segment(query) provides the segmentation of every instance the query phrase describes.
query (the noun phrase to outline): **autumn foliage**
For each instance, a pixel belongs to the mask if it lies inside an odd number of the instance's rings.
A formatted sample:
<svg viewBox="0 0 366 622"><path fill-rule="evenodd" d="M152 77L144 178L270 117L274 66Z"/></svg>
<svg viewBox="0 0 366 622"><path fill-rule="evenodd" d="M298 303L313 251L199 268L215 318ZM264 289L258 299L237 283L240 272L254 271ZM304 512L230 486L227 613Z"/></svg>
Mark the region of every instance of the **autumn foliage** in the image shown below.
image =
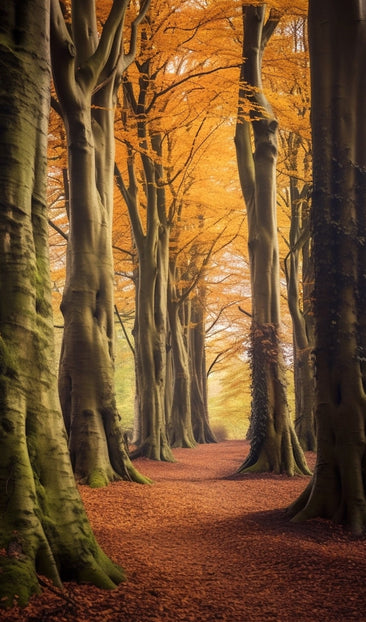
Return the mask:
<svg viewBox="0 0 366 622"><path fill-rule="evenodd" d="M120 86L115 120L116 162L126 188L131 190L132 168L140 223L145 229L147 214L141 156L149 155L162 170L161 190L165 193L165 214L170 231L170 256L175 262L176 293L187 302L193 299L199 286L204 286L205 295L206 355L210 386L214 392L218 382L222 390L234 396L236 392L234 378L244 374L251 309L247 245L246 209L241 195L235 156L234 137L242 35L240 8L236 2L224 1L201 3L181 2L178 9L158 0L152 4L141 34L136 63L129 68ZM305 20L305 3L296 7L282 2L277 5L282 15L280 24L267 47L263 63L264 86L279 122L280 141L278 163L278 222L281 269L289 248L291 179L303 184L309 179L309 112L308 61ZM50 190L51 248L56 316L64 281L65 259L65 240L55 228L67 234L67 196L64 183L65 158L64 131L54 111L51 116L49 157L50 167ZM113 242L114 248L116 305L132 346L132 332L135 313L136 271L138 256L125 197L115 185ZM140 108L148 135L161 137L161 151L157 153L152 144L142 147L138 134L138 124L141 120L133 109L133 97ZM287 307L285 282L283 278L282 313L283 339L290 357L292 339L292 326ZM101 1L98 5L101 21L109 3ZM248 401L242 416L250 414ZM140 105L145 96L143 111Z"/></svg>

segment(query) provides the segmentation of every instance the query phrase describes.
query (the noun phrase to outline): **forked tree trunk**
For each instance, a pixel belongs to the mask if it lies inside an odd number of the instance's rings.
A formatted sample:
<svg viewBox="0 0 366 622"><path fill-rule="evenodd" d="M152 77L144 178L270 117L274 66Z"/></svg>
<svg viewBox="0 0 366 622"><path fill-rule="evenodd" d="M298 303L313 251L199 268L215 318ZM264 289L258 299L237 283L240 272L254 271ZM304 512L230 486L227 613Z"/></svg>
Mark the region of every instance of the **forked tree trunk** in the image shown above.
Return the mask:
<svg viewBox="0 0 366 622"><path fill-rule="evenodd" d="M46 576L60 587L63 579L94 583L100 587L112 588L123 579L123 571L111 562L99 548L94 538L76 486L70 462L64 425L57 395L53 339L53 325L48 250L48 215L46 200L47 141L50 86L49 39L49 3L45 0L22 0L2 3L0 10L2 37L0 48L0 74L7 77L0 87L0 194L1 198L0 221L0 523L0 607L8 607L15 601L23 607L32 594L40 591L39 576Z"/></svg>
<svg viewBox="0 0 366 622"><path fill-rule="evenodd" d="M128 143L128 184L125 185L121 175L118 175L118 184L127 204L135 243L138 254L138 287L135 325L134 331L137 380L136 378L138 412L137 419L138 430L136 435L137 447L131 455L135 457L142 455L154 460L174 461L167 435L167 420L165 392L166 386L168 334L168 321L167 300L170 224L167 219L163 169L162 138L146 121L149 104L151 72L150 63L148 59L139 66L140 77L137 96L132 84L126 81L124 85L126 98L131 115L137 123L137 130L144 181L144 196L141 207L138 199L134 151Z"/></svg>
<svg viewBox="0 0 366 622"><path fill-rule="evenodd" d="M366 219L365 215L366 195L366 119L364 111L366 96L366 1L310 0L309 18L312 100L313 171L312 228L315 278L314 301L316 376L317 461L314 474L307 488L289 511L296 521L317 517L321 517L345 524L356 534L364 533L366 526L366 497L365 493L366 471L366 405L364 365L366 351L365 330L366 255L365 250Z"/></svg>
<svg viewBox="0 0 366 622"><path fill-rule="evenodd" d="M247 210L249 237L249 250L251 273L252 301L251 355L252 373L252 407L250 429L251 448L248 457L239 470L243 472L250 471L271 471L291 475L308 472L304 456L291 422L287 403L285 374L278 334L280 322L280 290L276 211L276 169L278 124L262 89L261 70L263 52L267 42L278 22L278 15L273 14L265 24L265 6L243 6L244 44L235 142L240 179ZM251 121L246 117L245 106L249 100L251 107ZM252 155L251 132L253 132L254 150Z"/></svg>
<svg viewBox="0 0 366 622"><path fill-rule="evenodd" d="M142 455L151 459L167 461L174 461L167 435L166 402L167 352L168 345L167 320L168 246L169 230L163 214L158 209L156 174L153 160L147 155L145 129L145 125L141 121L139 130L142 147L142 163L147 187L146 202L147 217L145 231L139 210L134 158L130 149L128 159L128 182L126 186L118 168L116 176L117 184L127 204L134 238L138 255L138 263L136 285L136 310L135 323L133 332L135 343L136 396L136 409L134 427L134 443L137 447L131 454L133 458Z"/></svg>
<svg viewBox="0 0 366 622"><path fill-rule="evenodd" d="M67 253L66 280L61 307L65 322L59 373L59 387L61 404L69 439L70 454L77 481L96 487L103 486L116 479L125 479L142 482L149 481L137 472L130 461L115 400L114 375L114 275L112 246L114 150L114 112L120 75L132 60L120 53L124 18L128 2L114 3L100 38L97 31L94 1L90 0L83 3L72 2L72 40L64 22L58 0L53 0L52 41L54 79L67 131L69 172L69 218L70 226Z"/></svg>

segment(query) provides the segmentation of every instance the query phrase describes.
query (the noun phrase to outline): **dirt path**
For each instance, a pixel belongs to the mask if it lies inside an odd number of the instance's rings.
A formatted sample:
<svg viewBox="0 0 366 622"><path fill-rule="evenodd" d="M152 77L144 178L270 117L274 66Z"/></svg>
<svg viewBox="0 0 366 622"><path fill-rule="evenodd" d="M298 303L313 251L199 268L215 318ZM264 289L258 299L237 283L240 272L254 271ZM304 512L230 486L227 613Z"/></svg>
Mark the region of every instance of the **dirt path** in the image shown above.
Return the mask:
<svg viewBox="0 0 366 622"><path fill-rule="evenodd" d="M127 570L129 580L110 593L87 586L66 585L66 592L72 603L48 589L22 612L16 611L4 614L4 621L117 622L339 622L351 620L366 621L366 566L365 541L353 540L341 530L323 521L312 521L299 526L287 522L283 510L304 488L308 478L291 478L267 475L230 479L243 460L248 450L247 442L228 441L215 445L200 446L193 450L174 450L177 463L167 464L140 459L135 462L141 472L153 478L153 487L121 482L100 490L80 489L98 541L106 552ZM314 466L314 454L307 454L309 465Z"/></svg>

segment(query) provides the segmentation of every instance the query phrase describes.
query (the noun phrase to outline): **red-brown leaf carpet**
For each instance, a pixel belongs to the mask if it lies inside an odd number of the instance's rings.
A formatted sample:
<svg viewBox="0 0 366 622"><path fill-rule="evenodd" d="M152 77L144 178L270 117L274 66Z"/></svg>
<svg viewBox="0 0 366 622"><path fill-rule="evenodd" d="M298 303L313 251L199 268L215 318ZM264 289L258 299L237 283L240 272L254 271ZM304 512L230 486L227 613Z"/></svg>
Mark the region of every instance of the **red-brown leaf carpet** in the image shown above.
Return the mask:
<svg viewBox="0 0 366 622"><path fill-rule="evenodd" d="M45 586L41 596L34 597L24 610L14 609L0 615L5 621L112 622L341 622L351 620L366 621L366 561L364 540L354 539L340 528L321 520L312 520L300 525L288 522L284 509L304 488L309 478L278 476L266 474L231 478L248 453L248 443L241 441L226 441L221 443L174 451L176 462L167 464L141 459L134 462L140 471L154 480L154 486L145 486L122 482L100 489L81 488L81 493L98 541L110 557L125 568L129 579L111 592L68 582L63 593ZM308 465L313 468L315 455L307 453Z"/></svg>

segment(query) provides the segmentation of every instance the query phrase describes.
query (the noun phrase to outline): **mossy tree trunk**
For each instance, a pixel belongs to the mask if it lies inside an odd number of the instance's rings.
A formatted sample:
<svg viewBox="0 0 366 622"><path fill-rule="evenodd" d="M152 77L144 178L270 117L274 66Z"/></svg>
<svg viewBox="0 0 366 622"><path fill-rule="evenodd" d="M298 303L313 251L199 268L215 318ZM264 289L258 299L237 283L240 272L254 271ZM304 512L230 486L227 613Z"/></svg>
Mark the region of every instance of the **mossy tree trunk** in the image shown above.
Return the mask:
<svg viewBox="0 0 366 622"><path fill-rule="evenodd" d="M278 14L271 12L265 22L266 5L254 6L243 6L243 61L241 69L238 111L235 140L239 173L248 219L252 298L251 358L252 364L252 406L250 430L251 448L248 456L239 471L271 471L291 475L308 472L304 456L290 419L286 393L286 383L278 332L280 323L280 290L276 211L276 171L278 123L263 92L261 74L262 57L265 47L279 20ZM251 112L249 118L245 111L249 104ZM252 136L254 145L254 153L252 153Z"/></svg>
<svg viewBox="0 0 366 622"><path fill-rule="evenodd" d="M59 587L64 579L91 582L101 587L112 588L123 579L123 571L110 561L96 543L76 486L70 461L65 430L57 393L53 340L53 325L48 250L48 215L46 203L47 140L50 87L49 36L50 7L48 0L23 0L2 3L0 10L2 29L0 48L0 73L7 78L0 85L0 169L0 489L0 607L7 607L16 602L24 606L32 594L40 591L38 575L48 576Z"/></svg>
<svg viewBox="0 0 366 622"><path fill-rule="evenodd" d="M53 75L67 133L68 148L69 196L69 234L67 252L66 279L61 308L64 316L64 330L59 373L59 387L61 404L69 439L69 448L75 475L78 481L93 486L103 486L116 479L126 479L143 482L148 481L132 467L124 441L121 423L115 400L114 373L114 272L112 250L113 191L114 169L114 113L117 91L121 76L134 57L137 24L143 18L143 10L132 26L129 54L122 53L124 19L128 4L127 0L114 2L100 37L97 30L94 0L71 3L72 13L71 30L66 26L58 0L52 0L52 31L51 35Z"/></svg>
<svg viewBox="0 0 366 622"><path fill-rule="evenodd" d="M366 435L366 381L364 365L366 350L366 254L365 247L366 225L366 119L364 111L366 96L366 1L309 1L309 23L312 96L313 175L312 228L315 279L314 294L316 385L317 461L314 474L308 486L289 511L296 521L319 517L345 524L356 534L364 533L366 525Z"/></svg>

